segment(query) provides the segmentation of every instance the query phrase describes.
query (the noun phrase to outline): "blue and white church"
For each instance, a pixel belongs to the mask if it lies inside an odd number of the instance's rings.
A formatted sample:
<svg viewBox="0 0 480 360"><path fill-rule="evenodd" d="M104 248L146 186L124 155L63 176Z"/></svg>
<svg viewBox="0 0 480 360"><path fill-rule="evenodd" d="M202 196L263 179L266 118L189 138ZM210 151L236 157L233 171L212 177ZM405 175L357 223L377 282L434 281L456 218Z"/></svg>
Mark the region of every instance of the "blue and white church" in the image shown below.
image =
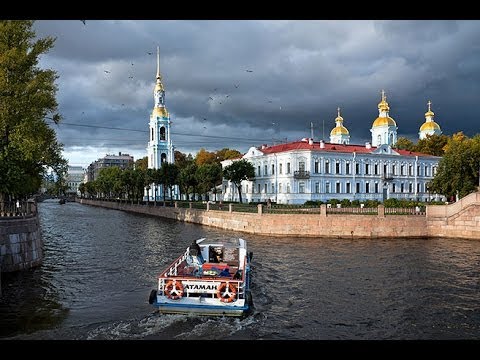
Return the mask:
<svg viewBox="0 0 480 360"><path fill-rule="evenodd" d="M148 164L148 169L160 169L164 163L174 163L174 148L171 137L171 124L170 115L166 107L165 100L165 90L160 72L160 66L159 47L157 47L157 65L156 82L153 93L154 97L154 106L150 116L149 127L149 139L147 148ZM164 189L161 184L157 185L153 184L145 188L145 200L164 200L164 194L166 199L176 198L178 191L178 186L173 186L173 194L170 194L170 189Z"/></svg>
<svg viewBox="0 0 480 360"><path fill-rule="evenodd" d="M265 202L269 199L280 204L302 204L308 201L327 201L333 199L341 200L345 199L362 201L371 200L383 201L390 198L426 201L446 201L444 196L430 192L429 183L436 174L441 157L394 148L397 141L397 123L389 114L390 109L385 92L382 91L378 109L379 113L370 128L371 140L361 145L350 144L350 134L338 107L335 122L336 126L330 131L330 143L323 140L314 141L313 137L291 142L269 146L252 147L241 157L253 164L255 171L255 179L251 181L241 181L242 201L253 202ZM433 119L434 114L429 100L424 123L420 126L419 139L423 139L430 135L441 135L441 128ZM223 179L222 194L224 201L239 201L238 191L230 181ZM222 162L223 167L227 166L237 159L229 159Z"/></svg>

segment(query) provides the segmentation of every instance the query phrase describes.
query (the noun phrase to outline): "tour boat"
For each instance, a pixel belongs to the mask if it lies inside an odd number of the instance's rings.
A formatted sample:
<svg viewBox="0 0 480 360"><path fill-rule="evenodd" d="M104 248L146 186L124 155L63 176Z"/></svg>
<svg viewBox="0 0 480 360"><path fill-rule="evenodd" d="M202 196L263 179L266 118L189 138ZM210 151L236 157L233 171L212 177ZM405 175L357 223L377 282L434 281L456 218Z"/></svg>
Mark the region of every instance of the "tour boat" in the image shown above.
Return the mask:
<svg viewBox="0 0 480 360"><path fill-rule="evenodd" d="M246 240L239 238L212 239L202 238L193 241L184 253L180 256L158 276L158 288L151 291L149 301L160 313L175 314L194 314L216 316L245 316L253 306L250 288L250 263L252 256L252 252L248 253Z"/></svg>

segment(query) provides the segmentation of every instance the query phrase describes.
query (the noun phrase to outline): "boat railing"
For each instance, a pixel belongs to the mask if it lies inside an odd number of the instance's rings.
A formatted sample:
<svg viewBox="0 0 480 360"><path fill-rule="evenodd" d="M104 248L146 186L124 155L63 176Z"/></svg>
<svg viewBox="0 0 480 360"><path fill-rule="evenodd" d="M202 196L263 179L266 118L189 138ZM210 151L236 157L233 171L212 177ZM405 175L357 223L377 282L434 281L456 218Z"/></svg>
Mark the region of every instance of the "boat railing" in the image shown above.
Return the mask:
<svg viewBox="0 0 480 360"><path fill-rule="evenodd" d="M175 260L169 267L167 271L163 274L161 275L166 276L177 276L178 274L178 269L181 264L185 261L188 255L188 249L183 255Z"/></svg>

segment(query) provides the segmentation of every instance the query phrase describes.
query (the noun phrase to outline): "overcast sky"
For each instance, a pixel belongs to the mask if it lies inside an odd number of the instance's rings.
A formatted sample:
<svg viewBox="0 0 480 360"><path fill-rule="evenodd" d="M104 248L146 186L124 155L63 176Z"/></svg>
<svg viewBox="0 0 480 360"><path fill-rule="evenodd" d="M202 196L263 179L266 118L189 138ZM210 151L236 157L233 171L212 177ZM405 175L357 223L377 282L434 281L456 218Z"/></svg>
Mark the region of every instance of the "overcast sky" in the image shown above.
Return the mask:
<svg viewBox="0 0 480 360"><path fill-rule="evenodd" d="M59 126L54 125L59 141L64 144L64 155L72 165L86 166L107 154L128 153L138 159L147 155L148 121L154 104L153 93L156 71L156 47L160 46L160 68L166 93L166 105L172 120L172 139L176 150L194 155L201 147L213 152L226 147L246 152L249 147L295 140L310 136L312 122L315 142L323 138L328 141L339 107L352 144L363 144L371 139L370 127L377 116L382 88L386 93L391 116L397 123L399 137L406 137L416 142L430 100L436 121L447 136L462 130L468 136L479 134L477 108L480 103L480 20L411 20L407 21L327 20L262 21L258 20L149 20L145 21L95 20L39 20L33 25L38 37L56 36L54 48L41 58L40 67L54 69L59 76L57 97L63 121Z"/></svg>

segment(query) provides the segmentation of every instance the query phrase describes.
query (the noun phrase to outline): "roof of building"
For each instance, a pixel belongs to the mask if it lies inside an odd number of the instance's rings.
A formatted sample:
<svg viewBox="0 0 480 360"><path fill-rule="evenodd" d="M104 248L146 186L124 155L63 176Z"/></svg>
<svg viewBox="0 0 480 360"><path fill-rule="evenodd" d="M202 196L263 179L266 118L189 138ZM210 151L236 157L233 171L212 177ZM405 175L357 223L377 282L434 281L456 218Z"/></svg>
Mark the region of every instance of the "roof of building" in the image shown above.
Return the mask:
<svg viewBox="0 0 480 360"><path fill-rule="evenodd" d="M378 148L372 145L369 149L364 145L339 144L324 142L324 148L320 148L320 142L318 141L310 145L308 141L302 141L298 141L259 148L257 149L266 154L270 154L290 151L295 150L313 150L319 152L329 152L352 153L354 152L368 154L372 152ZM432 155L400 149L395 149L396 152L403 156L432 156Z"/></svg>

